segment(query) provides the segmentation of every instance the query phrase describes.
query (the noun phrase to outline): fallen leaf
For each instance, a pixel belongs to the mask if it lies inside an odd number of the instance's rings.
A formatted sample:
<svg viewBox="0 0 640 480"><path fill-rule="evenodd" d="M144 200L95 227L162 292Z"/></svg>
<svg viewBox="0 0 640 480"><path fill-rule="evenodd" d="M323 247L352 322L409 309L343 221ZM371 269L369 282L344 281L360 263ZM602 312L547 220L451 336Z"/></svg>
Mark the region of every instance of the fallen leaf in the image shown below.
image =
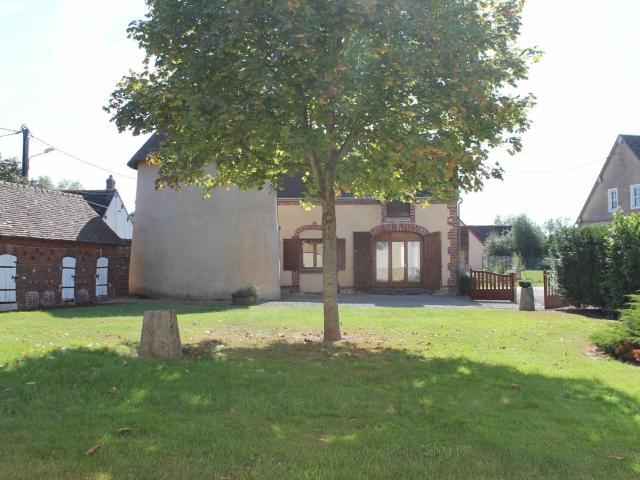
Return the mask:
<svg viewBox="0 0 640 480"><path fill-rule="evenodd" d="M118 392L116 387L114 386L106 392L110 395L114 395Z"/></svg>
<svg viewBox="0 0 640 480"><path fill-rule="evenodd" d="M120 427L117 429L117 433L121 435L127 434L131 432L131 428L129 427Z"/></svg>
<svg viewBox="0 0 640 480"><path fill-rule="evenodd" d="M520 384L514 383L512 383L511 386L512 389L518 389L520 388Z"/></svg>
<svg viewBox="0 0 640 480"><path fill-rule="evenodd" d="M88 456L93 455L97 453L101 450L102 446L99 444L95 446L86 451L85 454L86 455Z"/></svg>

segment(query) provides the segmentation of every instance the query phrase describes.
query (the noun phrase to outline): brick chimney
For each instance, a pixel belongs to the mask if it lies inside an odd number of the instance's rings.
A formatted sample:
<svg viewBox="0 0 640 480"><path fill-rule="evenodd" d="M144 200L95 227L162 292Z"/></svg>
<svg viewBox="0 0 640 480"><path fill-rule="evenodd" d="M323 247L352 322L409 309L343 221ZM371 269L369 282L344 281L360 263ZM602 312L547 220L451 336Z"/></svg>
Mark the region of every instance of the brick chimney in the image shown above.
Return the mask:
<svg viewBox="0 0 640 480"><path fill-rule="evenodd" d="M112 175L110 175L108 179L106 181L106 188L108 191L112 191L115 190L115 181Z"/></svg>

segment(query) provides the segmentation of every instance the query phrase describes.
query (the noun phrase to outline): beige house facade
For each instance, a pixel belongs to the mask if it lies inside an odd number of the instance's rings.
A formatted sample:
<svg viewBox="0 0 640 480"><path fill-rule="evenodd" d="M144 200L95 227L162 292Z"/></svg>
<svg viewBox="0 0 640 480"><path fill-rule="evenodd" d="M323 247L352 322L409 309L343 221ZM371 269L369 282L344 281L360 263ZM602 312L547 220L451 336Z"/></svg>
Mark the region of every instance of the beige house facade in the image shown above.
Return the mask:
<svg viewBox="0 0 640 480"><path fill-rule="evenodd" d="M576 221L577 226L602 225L611 222L614 212L618 211L625 215L629 215L633 213L640 213L640 136L630 135L619 135Z"/></svg>
<svg viewBox="0 0 640 480"><path fill-rule="evenodd" d="M393 208L371 199L343 198L338 199L336 210L338 249L338 285L341 290L401 292L411 290L439 293L455 292L457 288L457 263L456 259L458 246L457 227L458 217L457 204L394 204ZM278 199L278 220L282 246L281 265L282 269L281 284L284 292L318 293L322 291L321 210L319 206L309 209L302 208L299 198L283 198L281 194Z"/></svg>
<svg viewBox="0 0 640 480"><path fill-rule="evenodd" d="M151 297L175 297L207 299L227 298L234 291L249 285L258 286L262 300L279 298L281 293L318 293L322 291L321 207L306 209L301 206L305 188L299 178L287 177L281 190L276 194L267 189L247 192L234 188L214 190L210 199L204 200L200 189L184 188L177 192L169 189L156 190L157 169L146 162L148 154L158 149L158 139L155 135L130 159L129 166L138 171L135 217L132 244L130 276L130 294ZM411 204L396 202L384 205L375 200L342 196L337 200L338 284L341 291L363 291L456 293L458 281L458 203Z"/></svg>

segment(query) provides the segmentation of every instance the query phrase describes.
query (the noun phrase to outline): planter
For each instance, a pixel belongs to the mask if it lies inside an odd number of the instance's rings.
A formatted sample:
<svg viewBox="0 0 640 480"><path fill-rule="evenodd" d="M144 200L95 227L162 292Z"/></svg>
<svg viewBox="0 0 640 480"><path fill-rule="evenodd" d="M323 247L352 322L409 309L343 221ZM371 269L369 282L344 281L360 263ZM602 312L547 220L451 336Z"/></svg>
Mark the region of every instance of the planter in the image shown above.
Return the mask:
<svg viewBox="0 0 640 480"><path fill-rule="evenodd" d="M232 302L234 305L245 306L249 306L256 305L257 301L257 295L253 294L244 294L232 293Z"/></svg>
<svg viewBox="0 0 640 480"><path fill-rule="evenodd" d="M519 281L519 286L522 288L530 288L532 286L531 282L527 281Z"/></svg>
<svg viewBox="0 0 640 480"><path fill-rule="evenodd" d="M534 291L532 286L526 287L521 287L520 294L519 310L524 311L534 311L535 309ZM530 282L525 282L528 283L530 284Z"/></svg>

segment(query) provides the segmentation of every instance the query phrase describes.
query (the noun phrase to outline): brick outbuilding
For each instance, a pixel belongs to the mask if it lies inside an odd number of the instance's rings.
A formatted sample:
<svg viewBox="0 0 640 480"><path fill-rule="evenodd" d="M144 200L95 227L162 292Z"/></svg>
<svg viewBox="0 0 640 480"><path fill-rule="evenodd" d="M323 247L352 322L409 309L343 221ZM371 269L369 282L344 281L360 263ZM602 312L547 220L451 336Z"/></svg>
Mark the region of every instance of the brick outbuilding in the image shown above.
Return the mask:
<svg viewBox="0 0 640 480"><path fill-rule="evenodd" d="M0 181L0 311L6 310L80 304L127 294L130 251L130 241L121 239L103 220L82 196L64 192L37 188Z"/></svg>

